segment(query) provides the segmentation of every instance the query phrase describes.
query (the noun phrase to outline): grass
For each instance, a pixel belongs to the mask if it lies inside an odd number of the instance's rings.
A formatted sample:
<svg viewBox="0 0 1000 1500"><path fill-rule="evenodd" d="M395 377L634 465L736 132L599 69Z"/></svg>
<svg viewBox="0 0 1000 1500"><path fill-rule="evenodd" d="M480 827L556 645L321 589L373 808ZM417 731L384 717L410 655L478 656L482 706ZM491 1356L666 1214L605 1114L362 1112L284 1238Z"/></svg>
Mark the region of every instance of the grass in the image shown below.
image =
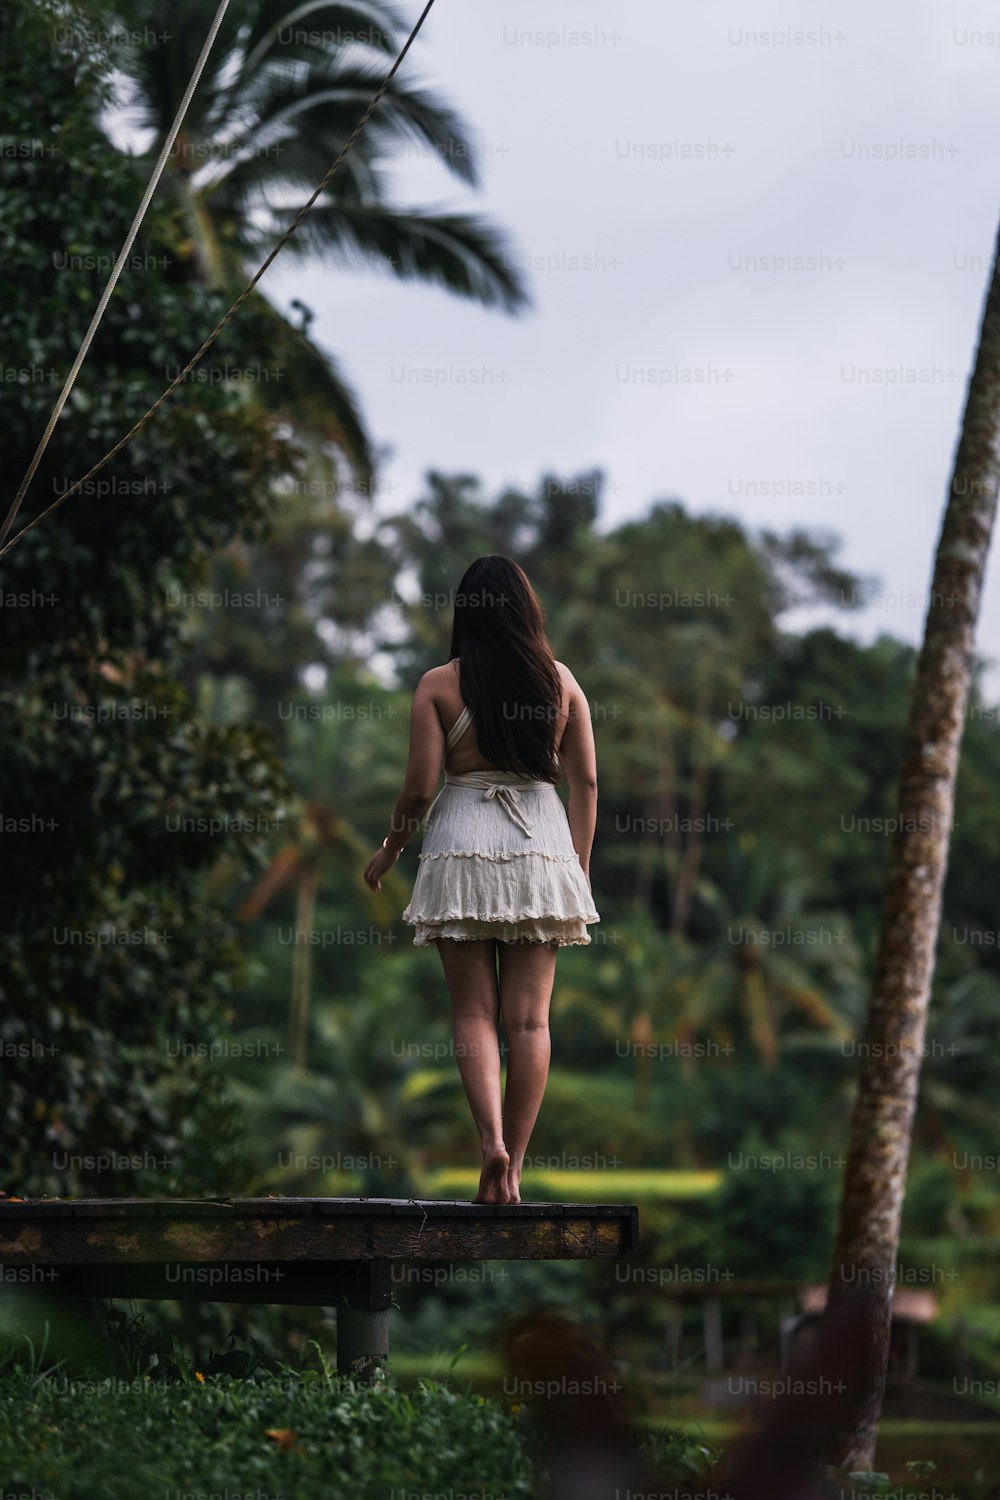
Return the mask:
<svg viewBox="0 0 1000 1500"><path fill-rule="evenodd" d="M437 1355L427 1353L393 1350L391 1354L391 1368L394 1376L406 1383L419 1378L435 1379L445 1377L454 1366L455 1373L465 1381L477 1382L502 1381L503 1371L499 1358L495 1355L478 1352L463 1351L459 1357L443 1352Z"/></svg>
<svg viewBox="0 0 1000 1500"><path fill-rule="evenodd" d="M12 1344L0 1380L0 1465L4 1494L38 1494L66 1500L132 1500L136 1494L230 1494L298 1500L388 1500L389 1495L481 1495L523 1500L546 1493L544 1449L528 1409L488 1390L500 1373L496 1359L484 1351L393 1356L392 1373L374 1390L339 1379L313 1340L320 1369L252 1366L247 1375L211 1374L183 1359L171 1381L119 1374L71 1378L26 1339L17 1365ZM1000 1452L1000 1422L885 1421L881 1425L877 1467L895 1476L892 1500L912 1500L916 1490L906 1474L934 1474L937 1490L958 1500L992 1500ZM671 1409L632 1418L655 1472L707 1481L719 1455L745 1427L737 1414L698 1415ZM147 1368L125 1360L121 1370ZM473 1391L473 1382L484 1382L485 1394Z"/></svg>
<svg viewBox="0 0 1000 1500"><path fill-rule="evenodd" d="M5 1492L43 1493L64 1500L126 1500L167 1491L279 1495L285 1500L385 1500L390 1491L449 1493L477 1491L520 1500L533 1500L538 1493L539 1449L524 1412L439 1383L425 1382L406 1392L389 1380L379 1389L360 1388L326 1373L289 1371L250 1380L218 1375L171 1384L139 1379L72 1379L17 1370L0 1377L0 1464Z"/></svg>
<svg viewBox="0 0 1000 1500"><path fill-rule="evenodd" d="M268 1355L241 1329L193 1357L145 1326L144 1315L108 1311L100 1328L84 1320L70 1329L21 1304L0 1332L0 1497L23 1495L58 1500L134 1500L135 1495L254 1496L263 1500L390 1500L391 1496L501 1497L505 1500L533 1500L549 1491L546 1444L535 1418L535 1404L495 1390L499 1370L494 1354L461 1349L419 1359L401 1354L373 1388L339 1378L316 1340L301 1345L296 1366ZM718 1456L701 1439L661 1423L634 1435L657 1472L705 1473ZM485 1377L486 1391L473 1390L474 1376Z"/></svg>
<svg viewBox="0 0 1000 1500"><path fill-rule="evenodd" d="M685 1202L703 1198L717 1191L722 1175L714 1171L679 1171L634 1168L624 1169L525 1171L522 1182L522 1194L527 1201L551 1201L564 1203L615 1202ZM423 1182L432 1196L471 1198L478 1183L478 1172L471 1169L441 1168L426 1171Z"/></svg>
<svg viewBox="0 0 1000 1500"><path fill-rule="evenodd" d="M506 1500L535 1500L549 1492L545 1447L526 1406L481 1396L441 1381L424 1381L405 1392L390 1377L374 1390L333 1377L323 1360L323 1373L285 1368L276 1373L243 1378L193 1374L171 1383L123 1377L70 1378L32 1368L10 1369L0 1377L0 1471L4 1476L3 1493L56 1497L60 1500L130 1500L145 1494L257 1496L294 1500L389 1500L390 1496L502 1497ZM706 1475L719 1455L699 1431L689 1435L658 1422L639 1438L648 1461L661 1473Z"/></svg>

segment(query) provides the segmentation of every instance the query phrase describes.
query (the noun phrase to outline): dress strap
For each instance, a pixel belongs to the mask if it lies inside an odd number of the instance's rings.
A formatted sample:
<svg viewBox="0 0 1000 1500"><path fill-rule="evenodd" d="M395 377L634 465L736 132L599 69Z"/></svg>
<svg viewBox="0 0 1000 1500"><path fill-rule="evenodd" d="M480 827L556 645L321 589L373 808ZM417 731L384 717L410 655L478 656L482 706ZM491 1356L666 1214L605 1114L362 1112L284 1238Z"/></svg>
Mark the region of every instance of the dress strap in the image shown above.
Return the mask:
<svg viewBox="0 0 1000 1500"><path fill-rule="evenodd" d="M472 716L467 706L463 706L461 714L447 735L445 752L446 756L466 731L472 722Z"/></svg>

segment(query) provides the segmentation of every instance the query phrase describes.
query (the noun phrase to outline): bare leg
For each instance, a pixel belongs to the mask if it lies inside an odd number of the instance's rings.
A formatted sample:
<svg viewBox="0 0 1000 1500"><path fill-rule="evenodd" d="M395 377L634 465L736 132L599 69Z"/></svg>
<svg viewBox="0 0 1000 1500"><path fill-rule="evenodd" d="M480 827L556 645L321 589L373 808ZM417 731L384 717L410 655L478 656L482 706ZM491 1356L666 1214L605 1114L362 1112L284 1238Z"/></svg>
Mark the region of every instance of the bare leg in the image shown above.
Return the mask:
<svg viewBox="0 0 1000 1500"><path fill-rule="evenodd" d="M453 1006L456 1059L481 1142L482 1166L480 1185L473 1202L504 1203L510 1201L507 1180L509 1158L503 1138L498 1031L499 1000L495 940L458 940L441 938L436 940Z"/></svg>
<svg viewBox="0 0 1000 1500"><path fill-rule="evenodd" d="M542 1100L547 1079L551 1050L548 1017L558 946L553 944L500 943L499 976L500 1002L508 1046L508 1061L503 1113L503 1131L510 1162L507 1174L508 1202L519 1203L522 1164Z"/></svg>

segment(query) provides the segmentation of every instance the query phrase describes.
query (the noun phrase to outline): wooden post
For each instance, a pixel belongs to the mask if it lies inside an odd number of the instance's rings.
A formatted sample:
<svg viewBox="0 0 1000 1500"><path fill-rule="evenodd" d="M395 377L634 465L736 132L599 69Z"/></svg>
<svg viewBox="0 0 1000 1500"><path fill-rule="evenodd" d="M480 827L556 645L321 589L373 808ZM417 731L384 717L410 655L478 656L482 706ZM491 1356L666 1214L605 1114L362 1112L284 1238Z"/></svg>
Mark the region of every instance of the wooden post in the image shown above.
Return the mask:
<svg viewBox="0 0 1000 1500"><path fill-rule="evenodd" d="M357 1265L356 1278L337 1310L337 1359L338 1375L353 1377L364 1384L375 1385L383 1378L388 1368L389 1311L391 1303L390 1262L385 1261L363 1261Z"/></svg>
<svg viewBox="0 0 1000 1500"><path fill-rule="evenodd" d="M339 1375L352 1376L369 1385L377 1384L388 1368L388 1310L357 1309L344 1307L337 1310L337 1366Z"/></svg>

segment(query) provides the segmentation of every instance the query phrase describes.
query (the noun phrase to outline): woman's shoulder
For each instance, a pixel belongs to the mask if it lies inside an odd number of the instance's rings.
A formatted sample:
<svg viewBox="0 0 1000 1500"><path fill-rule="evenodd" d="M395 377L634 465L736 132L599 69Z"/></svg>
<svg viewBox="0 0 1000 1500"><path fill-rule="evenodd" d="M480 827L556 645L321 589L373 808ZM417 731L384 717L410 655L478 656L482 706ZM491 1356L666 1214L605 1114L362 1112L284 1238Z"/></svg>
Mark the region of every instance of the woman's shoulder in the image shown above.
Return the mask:
<svg viewBox="0 0 1000 1500"><path fill-rule="evenodd" d="M458 680L458 658L428 669L420 680L420 684L426 689L435 690L441 688L454 688ZM553 659L562 684L569 692L580 691L580 686L570 668L563 662Z"/></svg>
<svg viewBox="0 0 1000 1500"><path fill-rule="evenodd" d="M570 668L563 662L555 660L555 665L562 681L565 687L572 692L581 690L576 678Z"/></svg>
<svg viewBox="0 0 1000 1500"><path fill-rule="evenodd" d="M454 680L457 676L458 659L427 669L420 678L420 682L431 685L441 682Z"/></svg>
<svg viewBox="0 0 1000 1500"><path fill-rule="evenodd" d="M431 668L424 672L417 685L417 693L428 696L441 706L449 705L458 691L457 661L447 663Z"/></svg>
<svg viewBox="0 0 1000 1500"><path fill-rule="evenodd" d="M554 661L559 674L563 694L562 703L563 710L569 719L589 713L589 704L586 694L570 668L560 661Z"/></svg>

